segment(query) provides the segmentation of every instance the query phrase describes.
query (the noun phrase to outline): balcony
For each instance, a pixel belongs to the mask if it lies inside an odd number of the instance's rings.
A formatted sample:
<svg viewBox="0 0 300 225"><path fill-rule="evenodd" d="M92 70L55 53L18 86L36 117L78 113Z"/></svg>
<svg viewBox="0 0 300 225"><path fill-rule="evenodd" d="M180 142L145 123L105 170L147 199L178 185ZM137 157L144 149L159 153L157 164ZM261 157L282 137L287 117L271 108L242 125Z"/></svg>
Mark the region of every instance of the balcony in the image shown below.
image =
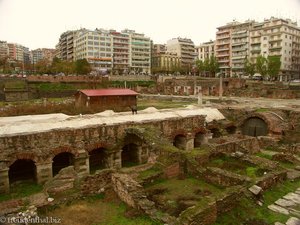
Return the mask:
<svg viewBox="0 0 300 225"><path fill-rule="evenodd" d="M216 32L218 33L216 34L221 34L228 33L231 31L229 30L221 30Z"/></svg>
<svg viewBox="0 0 300 225"><path fill-rule="evenodd" d="M218 52L225 51L229 51L229 47L225 47L227 48L219 48L215 50Z"/></svg>
<svg viewBox="0 0 300 225"><path fill-rule="evenodd" d="M269 43L272 42L281 42L282 40L282 38L277 38L279 39L269 39Z"/></svg>
<svg viewBox="0 0 300 225"><path fill-rule="evenodd" d="M283 47L281 46L273 46L268 48L270 49L268 50L273 51L279 50Z"/></svg>
<svg viewBox="0 0 300 225"><path fill-rule="evenodd" d="M251 53L256 53L261 52L261 49L259 48L253 48L252 50L251 48Z"/></svg>
<svg viewBox="0 0 300 225"><path fill-rule="evenodd" d="M245 47L241 47L239 48L232 48L232 52L242 51L246 51L248 49Z"/></svg>

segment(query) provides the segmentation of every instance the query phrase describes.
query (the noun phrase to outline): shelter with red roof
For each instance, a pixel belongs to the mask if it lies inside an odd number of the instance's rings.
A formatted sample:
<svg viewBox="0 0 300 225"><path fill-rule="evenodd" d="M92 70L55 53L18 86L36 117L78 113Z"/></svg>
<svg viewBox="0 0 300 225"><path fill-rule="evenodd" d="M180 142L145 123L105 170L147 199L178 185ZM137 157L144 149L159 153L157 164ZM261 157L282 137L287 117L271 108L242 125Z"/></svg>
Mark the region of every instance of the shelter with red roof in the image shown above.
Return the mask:
<svg viewBox="0 0 300 225"><path fill-rule="evenodd" d="M115 88L111 89L97 89L83 90L79 90L75 95L75 103L76 107L90 107L102 110L127 111L131 109L129 108L137 105L137 97L138 93L129 89L118 89Z"/></svg>

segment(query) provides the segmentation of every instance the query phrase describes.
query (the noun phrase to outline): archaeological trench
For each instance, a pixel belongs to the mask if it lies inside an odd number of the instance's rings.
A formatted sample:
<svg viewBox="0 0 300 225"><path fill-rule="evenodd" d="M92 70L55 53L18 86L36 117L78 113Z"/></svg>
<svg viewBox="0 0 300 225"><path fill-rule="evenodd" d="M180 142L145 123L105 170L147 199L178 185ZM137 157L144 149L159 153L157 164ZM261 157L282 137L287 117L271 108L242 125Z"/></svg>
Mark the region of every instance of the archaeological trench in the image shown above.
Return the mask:
<svg viewBox="0 0 300 225"><path fill-rule="evenodd" d="M298 109L236 109L228 107L217 108L191 106L186 108L169 110L146 109L133 116L128 113L117 113L106 111L95 115L69 116L58 114L48 117L35 116L25 117L12 121L1 119L0 123L3 128L0 135L0 190L3 195L10 192L10 188L24 180L30 179L44 186L43 191L35 195L41 197L13 199L0 202L0 215L12 215L30 204L38 208L58 204L69 199L58 199L55 195L71 190L76 190L76 198L103 193L112 189L124 203L161 224L213 224L219 216L237 207L241 198L245 196L260 205L264 203L260 197L273 186L289 179L298 179L299 175L300 143L300 114ZM160 185L165 182L175 185L181 182L193 182L189 190L183 190L181 195L173 196L172 190ZM274 204L270 208L277 212L282 206ZM287 162L290 168L284 167ZM291 217L295 214L290 210Z"/></svg>

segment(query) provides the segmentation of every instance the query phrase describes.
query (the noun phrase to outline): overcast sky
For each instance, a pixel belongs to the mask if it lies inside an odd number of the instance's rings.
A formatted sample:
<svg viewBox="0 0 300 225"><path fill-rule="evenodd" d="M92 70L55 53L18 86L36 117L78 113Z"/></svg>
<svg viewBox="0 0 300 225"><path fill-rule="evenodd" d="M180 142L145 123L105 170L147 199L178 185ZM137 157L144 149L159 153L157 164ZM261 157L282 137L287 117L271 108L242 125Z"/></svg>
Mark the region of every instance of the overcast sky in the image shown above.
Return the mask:
<svg viewBox="0 0 300 225"><path fill-rule="evenodd" d="M60 34L68 30L83 28L93 29L97 28L114 29L119 31L126 28L135 30L149 37L156 43L164 43L168 40L175 37L184 37L191 38L196 45L211 39L215 39L216 27L224 25L228 22L235 20L238 21L244 21L248 19L253 19L261 21L272 16L284 18L290 18L295 21L300 25L300 0L201 0L85 0L0 0L0 39L9 42L13 42L21 44L31 49L42 48L54 48L58 42Z"/></svg>

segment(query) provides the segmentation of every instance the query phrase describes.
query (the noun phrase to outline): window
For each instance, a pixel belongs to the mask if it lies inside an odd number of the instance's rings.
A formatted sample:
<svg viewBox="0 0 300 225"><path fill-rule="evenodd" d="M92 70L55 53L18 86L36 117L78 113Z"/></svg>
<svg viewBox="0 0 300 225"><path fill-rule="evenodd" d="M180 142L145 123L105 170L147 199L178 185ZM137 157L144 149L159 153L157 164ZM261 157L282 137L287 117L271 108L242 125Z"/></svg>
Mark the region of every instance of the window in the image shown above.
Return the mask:
<svg viewBox="0 0 300 225"><path fill-rule="evenodd" d="M94 38L92 36L88 36L88 39L92 40Z"/></svg>

